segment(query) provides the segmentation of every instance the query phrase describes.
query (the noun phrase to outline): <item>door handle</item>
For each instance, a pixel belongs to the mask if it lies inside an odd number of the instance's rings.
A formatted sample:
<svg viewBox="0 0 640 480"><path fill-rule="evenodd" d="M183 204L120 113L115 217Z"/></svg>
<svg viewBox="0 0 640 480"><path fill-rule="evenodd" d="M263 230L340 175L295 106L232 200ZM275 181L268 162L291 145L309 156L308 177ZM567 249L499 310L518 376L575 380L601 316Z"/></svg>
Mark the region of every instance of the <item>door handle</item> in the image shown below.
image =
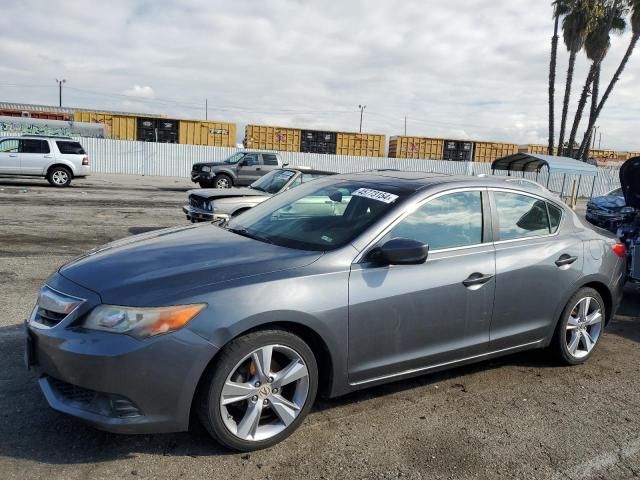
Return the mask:
<svg viewBox="0 0 640 480"><path fill-rule="evenodd" d="M9 154L9 157L13 158L17 157L17 154Z"/></svg>
<svg viewBox="0 0 640 480"><path fill-rule="evenodd" d="M559 257L559 259L555 261L555 263L558 267L567 266L572 264L577 260L577 256L571 256L567 254L564 254Z"/></svg>
<svg viewBox="0 0 640 480"><path fill-rule="evenodd" d="M470 275L467 279L462 282L465 287L470 288L468 287L480 286L484 284L490 280L495 276L491 274L487 275L477 272Z"/></svg>
<svg viewBox="0 0 640 480"><path fill-rule="evenodd" d="M52 155L44 155L44 158L53 158Z"/></svg>

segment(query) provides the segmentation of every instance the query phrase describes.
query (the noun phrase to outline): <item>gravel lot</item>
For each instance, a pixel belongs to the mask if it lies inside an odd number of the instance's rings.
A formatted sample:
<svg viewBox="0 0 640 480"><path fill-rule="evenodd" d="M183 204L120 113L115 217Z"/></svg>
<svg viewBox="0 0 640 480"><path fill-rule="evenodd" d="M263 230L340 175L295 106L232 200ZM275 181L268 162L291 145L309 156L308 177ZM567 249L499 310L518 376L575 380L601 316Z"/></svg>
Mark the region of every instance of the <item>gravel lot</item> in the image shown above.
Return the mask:
<svg viewBox="0 0 640 480"><path fill-rule="evenodd" d="M226 452L216 445L197 424L189 433L149 436L120 436L99 432L50 409L39 392L34 375L25 371L22 362L22 336L19 325L31 310L39 285L61 264L88 249L108 241L155 228L181 224L186 221L180 209L192 184L186 179L94 175L91 179L75 181L72 188L57 191L40 180L0 179L0 322L0 475L1 479L166 478L254 479L337 478L428 478L625 479L640 476L640 289L628 288L624 305L608 329L596 354L585 366L559 369L546 359L544 352L522 354L377 388L329 401L322 400L300 429L289 440L269 450L246 455Z"/></svg>

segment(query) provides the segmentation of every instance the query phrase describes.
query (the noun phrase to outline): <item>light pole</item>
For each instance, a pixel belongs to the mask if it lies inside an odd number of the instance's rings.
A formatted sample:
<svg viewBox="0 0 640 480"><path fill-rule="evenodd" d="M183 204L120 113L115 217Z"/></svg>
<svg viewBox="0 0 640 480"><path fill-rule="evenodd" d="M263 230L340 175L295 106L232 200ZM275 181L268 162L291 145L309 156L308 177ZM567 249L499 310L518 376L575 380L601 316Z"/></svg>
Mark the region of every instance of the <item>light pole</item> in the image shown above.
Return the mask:
<svg viewBox="0 0 640 480"><path fill-rule="evenodd" d="M64 79L60 80L56 79L59 89L59 107L62 107L62 86L65 82L66 84L66 79Z"/></svg>
<svg viewBox="0 0 640 480"><path fill-rule="evenodd" d="M596 134L598 129L600 128L600 126L596 126L594 125L592 133L592 149L595 149Z"/></svg>
<svg viewBox="0 0 640 480"><path fill-rule="evenodd" d="M360 125L359 132L362 133L362 129L363 115L365 108L366 110L366 105L358 105L358 107L360 110Z"/></svg>

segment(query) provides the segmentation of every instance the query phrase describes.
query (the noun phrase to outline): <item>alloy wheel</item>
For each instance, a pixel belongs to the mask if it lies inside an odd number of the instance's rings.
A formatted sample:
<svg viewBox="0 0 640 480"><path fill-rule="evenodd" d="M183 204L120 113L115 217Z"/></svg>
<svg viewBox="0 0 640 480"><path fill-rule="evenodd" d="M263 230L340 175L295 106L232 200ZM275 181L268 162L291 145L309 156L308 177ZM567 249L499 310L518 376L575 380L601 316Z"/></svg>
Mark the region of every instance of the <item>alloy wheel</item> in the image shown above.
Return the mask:
<svg viewBox="0 0 640 480"><path fill-rule="evenodd" d="M52 179L55 184L59 185L63 185L67 183L69 179L69 177L67 173L63 170L55 170L57 171L53 172Z"/></svg>
<svg viewBox="0 0 640 480"><path fill-rule="evenodd" d="M230 184L228 179L226 178L220 178L216 180L216 187L219 188L230 188Z"/></svg>
<svg viewBox="0 0 640 480"><path fill-rule="evenodd" d="M588 355L593 349L598 341L601 334L603 321L602 308L597 299L590 297L584 297L575 305L570 314L567 322L565 336L567 349L570 355L577 359L581 359Z"/></svg>
<svg viewBox="0 0 640 480"><path fill-rule="evenodd" d="M291 348L281 345L268 345L256 349L237 363L227 378L222 389L219 402L223 422L228 430L238 438L247 441L260 441L268 439L282 432L296 419L303 408L307 399L309 390L309 372L301 355Z"/></svg>

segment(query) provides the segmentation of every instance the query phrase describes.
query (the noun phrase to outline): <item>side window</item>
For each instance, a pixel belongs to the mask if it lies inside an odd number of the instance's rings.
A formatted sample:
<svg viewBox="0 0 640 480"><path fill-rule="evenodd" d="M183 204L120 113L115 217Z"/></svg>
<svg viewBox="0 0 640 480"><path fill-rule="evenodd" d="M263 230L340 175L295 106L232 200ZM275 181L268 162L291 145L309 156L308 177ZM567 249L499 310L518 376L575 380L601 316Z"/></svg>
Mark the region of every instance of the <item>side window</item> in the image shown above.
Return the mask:
<svg viewBox="0 0 640 480"><path fill-rule="evenodd" d="M550 229L551 233L555 233L559 228L562 217L562 210L558 207L552 204L548 203L548 208L550 224Z"/></svg>
<svg viewBox="0 0 640 480"><path fill-rule="evenodd" d="M4 140L0 141L0 153L17 153L18 151L19 141L16 139L6 139L8 140Z"/></svg>
<svg viewBox="0 0 640 480"><path fill-rule="evenodd" d="M50 150L48 142L44 140L28 139L24 139L20 141L21 143L21 147L20 152L24 153L45 154L50 153Z"/></svg>
<svg viewBox="0 0 640 480"><path fill-rule="evenodd" d="M253 166L258 165L258 158L257 154L248 154L243 157L242 162L243 162L243 166Z"/></svg>
<svg viewBox="0 0 640 480"><path fill-rule="evenodd" d="M543 235L547 235L550 233L546 202L526 195L502 192L494 192L493 194L495 199L499 226L499 240L510 240Z"/></svg>
<svg viewBox="0 0 640 480"><path fill-rule="evenodd" d="M274 154L262 154L262 157L264 165L275 166L279 165L278 164L278 159L276 155Z"/></svg>
<svg viewBox="0 0 640 480"><path fill-rule="evenodd" d="M447 194L429 201L413 213L409 215L394 227L389 234L388 238L402 237L420 241L428 245L433 250L482 244L483 218L481 192L477 191Z"/></svg>

